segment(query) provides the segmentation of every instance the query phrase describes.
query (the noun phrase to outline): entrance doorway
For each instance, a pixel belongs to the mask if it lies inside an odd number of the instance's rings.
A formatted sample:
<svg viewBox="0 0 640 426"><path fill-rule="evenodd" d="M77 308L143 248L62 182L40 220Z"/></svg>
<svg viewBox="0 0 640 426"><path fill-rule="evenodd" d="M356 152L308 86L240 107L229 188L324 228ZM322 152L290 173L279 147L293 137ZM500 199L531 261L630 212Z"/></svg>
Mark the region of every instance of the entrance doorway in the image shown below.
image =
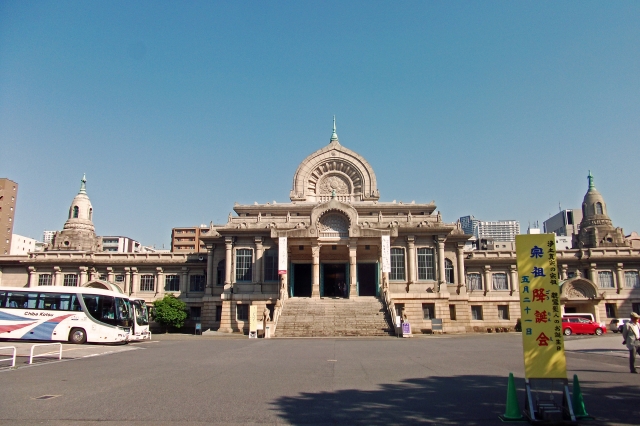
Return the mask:
<svg viewBox="0 0 640 426"><path fill-rule="evenodd" d="M348 285L346 275L346 264L322 264L323 280L323 294L320 296L327 297L337 297L344 298L348 297Z"/></svg>
<svg viewBox="0 0 640 426"><path fill-rule="evenodd" d="M293 264L292 290L291 295L294 297L311 297L312 291L312 264Z"/></svg>
<svg viewBox="0 0 640 426"><path fill-rule="evenodd" d="M362 263L357 265L357 269L358 289L359 296L377 296L377 276L376 272L377 264L373 263Z"/></svg>

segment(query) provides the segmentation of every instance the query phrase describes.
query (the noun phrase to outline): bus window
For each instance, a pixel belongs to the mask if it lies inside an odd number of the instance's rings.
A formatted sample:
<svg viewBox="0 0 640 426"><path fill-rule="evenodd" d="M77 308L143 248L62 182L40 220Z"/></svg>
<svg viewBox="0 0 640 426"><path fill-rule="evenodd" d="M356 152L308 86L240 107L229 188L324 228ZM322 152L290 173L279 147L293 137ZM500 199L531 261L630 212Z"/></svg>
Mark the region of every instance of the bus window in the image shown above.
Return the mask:
<svg viewBox="0 0 640 426"><path fill-rule="evenodd" d="M4 301L6 293L7 292L1 291L0 292L0 307L4 307Z"/></svg>
<svg viewBox="0 0 640 426"><path fill-rule="evenodd" d="M26 301L23 306L24 308L31 309L42 309L42 305L43 303L38 304L38 293L28 293L27 296Z"/></svg>
<svg viewBox="0 0 640 426"><path fill-rule="evenodd" d="M75 311L82 311L82 307L80 304L79 299L76 294L72 294L71 297L70 306L70 310Z"/></svg>
<svg viewBox="0 0 640 426"><path fill-rule="evenodd" d="M65 295L53 293L40 293L40 305L43 306L39 309L54 310L62 310L61 304L61 300L62 296L69 296Z"/></svg>
<svg viewBox="0 0 640 426"><path fill-rule="evenodd" d="M115 298L116 304L117 325L125 327L131 327L131 323L132 313L131 306L129 300L123 298L117 297Z"/></svg>
<svg viewBox="0 0 640 426"><path fill-rule="evenodd" d="M6 299L5 307L10 308L24 308L26 304L27 297L26 293L18 292L8 292Z"/></svg>
<svg viewBox="0 0 640 426"><path fill-rule="evenodd" d="M83 294L83 299L87 308L88 313L96 320L112 325L130 326L128 303L122 309L116 306L116 299L121 299L111 296L99 295Z"/></svg>

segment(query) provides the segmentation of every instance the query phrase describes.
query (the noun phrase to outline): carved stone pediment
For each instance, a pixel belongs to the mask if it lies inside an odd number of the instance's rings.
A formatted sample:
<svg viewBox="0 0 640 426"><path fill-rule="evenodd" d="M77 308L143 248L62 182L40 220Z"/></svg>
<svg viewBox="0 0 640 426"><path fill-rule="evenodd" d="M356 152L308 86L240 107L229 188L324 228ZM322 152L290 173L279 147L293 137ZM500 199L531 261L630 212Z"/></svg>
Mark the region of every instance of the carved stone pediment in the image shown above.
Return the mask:
<svg viewBox="0 0 640 426"><path fill-rule="evenodd" d="M593 299L598 297L596 285L590 281L581 277L577 277L563 282L561 289L561 297L568 299Z"/></svg>

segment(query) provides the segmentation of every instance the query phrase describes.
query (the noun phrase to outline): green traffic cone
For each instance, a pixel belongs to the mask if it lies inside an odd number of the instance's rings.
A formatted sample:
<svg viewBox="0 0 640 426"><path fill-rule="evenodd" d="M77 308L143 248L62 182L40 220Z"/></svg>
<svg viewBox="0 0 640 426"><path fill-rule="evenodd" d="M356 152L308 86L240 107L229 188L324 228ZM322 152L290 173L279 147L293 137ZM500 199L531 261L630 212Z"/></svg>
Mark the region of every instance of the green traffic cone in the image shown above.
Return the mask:
<svg viewBox="0 0 640 426"><path fill-rule="evenodd" d="M507 395L506 407L505 414L499 417L502 421L519 421L524 420L519 407L517 395L513 373L510 373L508 378Z"/></svg>
<svg viewBox="0 0 640 426"><path fill-rule="evenodd" d="M579 419L582 418L589 418L591 417L586 411L584 402L579 383L578 376L574 373L573 382L572 403L575 417Z"/></svg>

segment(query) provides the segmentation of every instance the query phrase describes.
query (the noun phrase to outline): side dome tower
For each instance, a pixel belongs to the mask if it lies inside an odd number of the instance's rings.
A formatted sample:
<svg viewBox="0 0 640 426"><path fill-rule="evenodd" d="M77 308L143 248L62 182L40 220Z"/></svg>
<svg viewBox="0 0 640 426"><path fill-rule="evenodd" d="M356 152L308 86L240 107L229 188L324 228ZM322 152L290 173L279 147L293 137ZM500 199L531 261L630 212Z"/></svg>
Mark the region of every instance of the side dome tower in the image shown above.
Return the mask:
<svg viewBox="0 0 640 426"><path fill-rule="evenodd" d="M594 182L594 178L589 170L588 180L589 184L588 190L584 197L582 205L582 212L583 216L577 238L577 248L615 247L628 245L626 240L622 228L614 228L612 222L607 213L607 207L602 196L595 187Z"/></svg>
<svg viewBox="0 0 640 426"><path fill-rule="evenodd" d="M328 202L332 197L333 193L340 202L377 201L379 197L375 175L371 166L362 156L342 146L338 140L334 116L332 136L328 145L308 156L298 167L293 178L293 188L290 194L291 201L314 202Z"/></svg>
<svg viewBox="0 0 640 426"><path fill-rule="evenodd" d="M62 231L56 232L50 245L47 250L55 250L102 251L102 246L101 239L96 236L94 225L92 221L93 211L92 205L86 192L86 177L83 175L79 192L74 198L69 209L68 219L65 223Z"/></svg>

